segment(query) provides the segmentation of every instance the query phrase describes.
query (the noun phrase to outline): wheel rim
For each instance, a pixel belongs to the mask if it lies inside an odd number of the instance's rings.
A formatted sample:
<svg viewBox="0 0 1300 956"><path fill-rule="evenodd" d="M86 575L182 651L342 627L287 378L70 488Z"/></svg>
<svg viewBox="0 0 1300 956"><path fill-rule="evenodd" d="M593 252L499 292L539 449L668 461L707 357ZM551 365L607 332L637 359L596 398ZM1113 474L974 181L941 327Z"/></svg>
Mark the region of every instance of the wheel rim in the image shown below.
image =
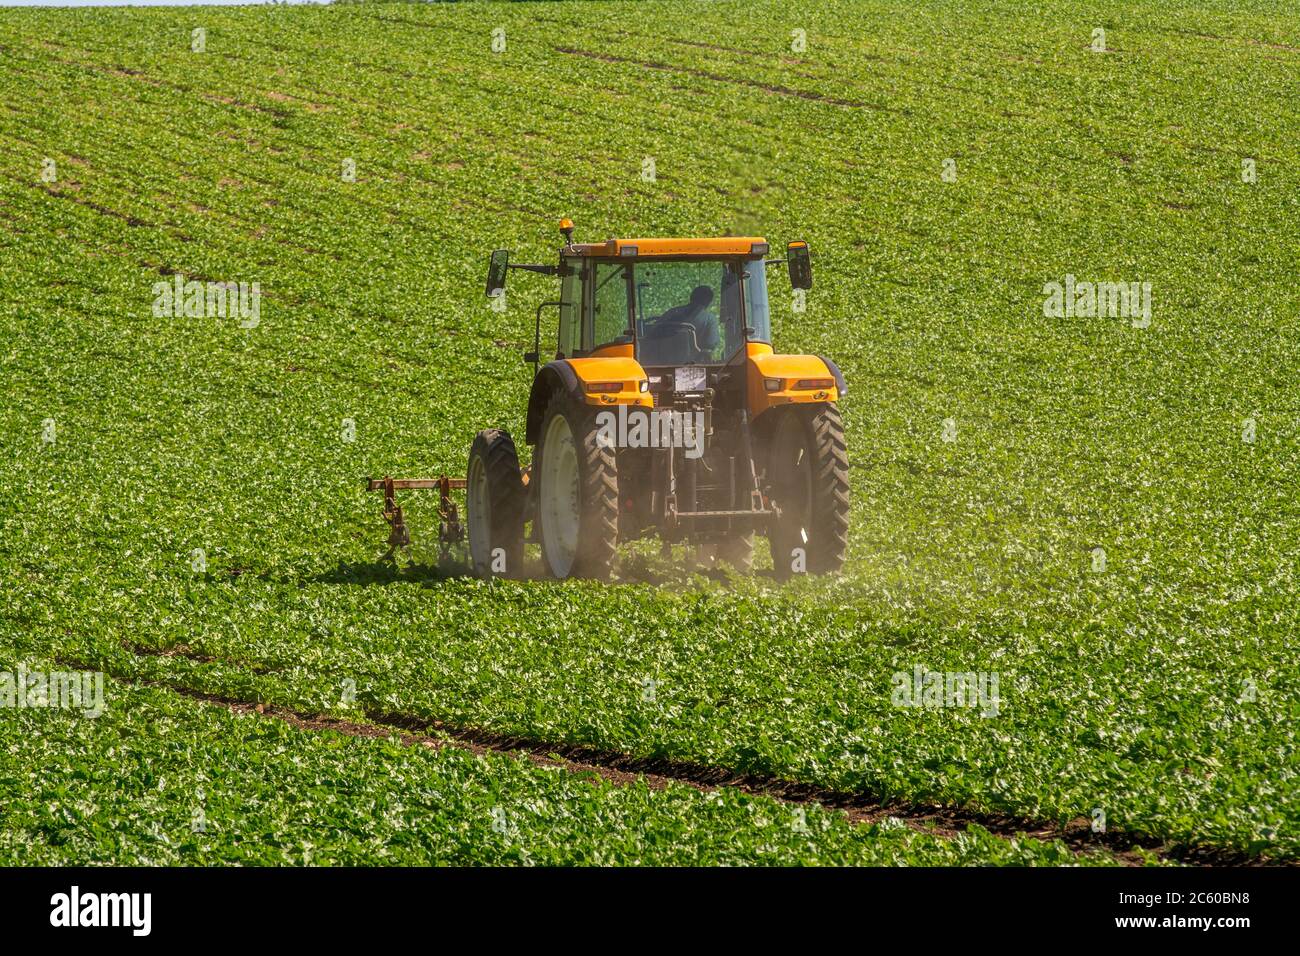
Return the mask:
<svg viewBox="0 0 1300 956"><path fill-rule="evenodd" d="M467 519L471 557L476 570L491 566L491 507L486 468L481 457L476 454L471 462L467 482Z"/></svg>
<svg viewBox="0 0 1300 956"><path fill-rule="evenodd" d="M542 540L548 566L557 577L566 577L572 569L578 550L580 515L580 496L578 458L572 431L566 418L557 414L552 419L544 437L539 491Z"/></svg>
<svg viewBox="0 0 1300 956"><path fill-rule="evenodd" d="M781 523L793 540L792 546L806 545L808 541L808 528L811 523L812 483L812 455L802 428L794 417L790 417L783 423L777 444L777 502L782 511Z"/></svg>

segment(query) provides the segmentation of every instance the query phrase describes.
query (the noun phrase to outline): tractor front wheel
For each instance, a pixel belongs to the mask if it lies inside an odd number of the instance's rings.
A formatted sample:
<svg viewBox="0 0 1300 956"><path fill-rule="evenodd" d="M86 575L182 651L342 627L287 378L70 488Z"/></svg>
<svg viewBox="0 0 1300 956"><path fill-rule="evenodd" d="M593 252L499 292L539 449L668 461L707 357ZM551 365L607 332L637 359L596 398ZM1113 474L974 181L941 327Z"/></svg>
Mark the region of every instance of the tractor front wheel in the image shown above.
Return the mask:
<svg viewBox="0 0 1300 956"><path fill-rule="evenodd" d="M497 429L479 431L471 447L466 481L467 526L471 560L474 573L480 576L518 576L522 573L524 489L515 445L507 432Z"/></svg>
<svg viewBox="0 0 1300 956"><path fill-rule="evenodd" d="M533 473L537 479L536 512L544 562L551 575L560 579L575 577L604 579L610 575L616 557L618 522L618 489L617 462L614 449L600 444L594 412L558 392L551 400L543 420Z"/></svg>
<svg viewBox="0 0 1300 956"><path fill-rule="evenodd" d="M769 535L776 577L783 580L797 573L825 573L839 571L846 557L849 507L848 464L842 420L835 404L783 408L769 438L767 474L773 500L782 516L770 523Z"/></svg>

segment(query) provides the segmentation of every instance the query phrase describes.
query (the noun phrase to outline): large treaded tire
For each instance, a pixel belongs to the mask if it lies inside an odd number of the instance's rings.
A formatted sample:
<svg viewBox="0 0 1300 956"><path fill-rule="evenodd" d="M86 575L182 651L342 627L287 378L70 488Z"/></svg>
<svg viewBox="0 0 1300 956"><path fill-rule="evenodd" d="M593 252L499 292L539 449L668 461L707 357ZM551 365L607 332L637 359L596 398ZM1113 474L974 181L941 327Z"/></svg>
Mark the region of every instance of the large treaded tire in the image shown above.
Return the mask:
<svg viewBox="0 0 1300 956"><path fill-rule="evenodd" d="M552 394L543 418L533 471L538 484L536 494L536 518L544 563L551 576L562 579L571 577L605 579L610 576L617 556L619 506L617 460L613 447L602 447L597 438L596 409L577 403L563 393ZM549 440L553 433L553 420L562 416L568 425L577 457L578 523L576 551L569 566L554 558L552 536L559 537L550 526L553 519L547 509L551 471L547 466Z"/></svg>
<svg viewBox="0 0 1300 956"><path fill-rule="evenodd" d="M467 471L466 518L472 568L475 574L484 577L502 576L517 577L522 575L524 541L523 532L523 519L525 496L516 448L509 434L502 429L486 429L477 434L471 446ZM476 535L479 497L474 486L480 474L485 480L486 516L485 535ZM504 554L504 569L494 569L494 553L499 548Z"/></svg>
<svg viewBox="0 0 1300 956"><path fill-rule="evenodd" d="M781 520L772 522L769 533L776 576L784 580L793 575L793 548L804 546L808 574L832 573L841 570L847 553L850 502L847 451L841 415L834 404L789 407L778 412L782 417L771 431L767 473L775 502L783 511ZM799 454L800 449L806 457L806 469Z"/></svg>

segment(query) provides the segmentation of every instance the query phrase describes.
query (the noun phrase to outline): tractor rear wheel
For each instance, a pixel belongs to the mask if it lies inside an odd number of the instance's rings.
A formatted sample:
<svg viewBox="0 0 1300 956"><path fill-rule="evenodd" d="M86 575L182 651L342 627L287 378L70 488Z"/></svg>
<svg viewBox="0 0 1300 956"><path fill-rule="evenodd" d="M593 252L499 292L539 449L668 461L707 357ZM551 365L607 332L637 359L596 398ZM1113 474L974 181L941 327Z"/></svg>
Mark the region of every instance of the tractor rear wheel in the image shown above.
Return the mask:
<svg viewBox="0 0 1300 956"><path fill-rule="evenodd" d="M615 449L600 444L594 412L559 392L552 397L542 422L534 470L537 482L536 515L544 562L551 576L561 579L576 577L604 579L610 575L616 557L618 524L618 481Z"/></svg>
<svg viewBox="0 0 1300 956"><path fill-rule="evenodd" d="M524 540L523 535L524 489L515 445L507 432L499 429L486 429L477 434L471 446L467 473L466 494L467 511L466 520L473 573L483 577L500 576L519 576L522 570Z"/></svg>
<svg viewBox="0 0 1300 956"><path fill-rule="evenodd" d="M828 404L782 409L770 435L767 472L773 501L781 511L781 518L770 522L769 535L776 576L783 580L798 572L823 573L839 571L846 557L849 507L848 462L842 421L837 406Z"/></svg>

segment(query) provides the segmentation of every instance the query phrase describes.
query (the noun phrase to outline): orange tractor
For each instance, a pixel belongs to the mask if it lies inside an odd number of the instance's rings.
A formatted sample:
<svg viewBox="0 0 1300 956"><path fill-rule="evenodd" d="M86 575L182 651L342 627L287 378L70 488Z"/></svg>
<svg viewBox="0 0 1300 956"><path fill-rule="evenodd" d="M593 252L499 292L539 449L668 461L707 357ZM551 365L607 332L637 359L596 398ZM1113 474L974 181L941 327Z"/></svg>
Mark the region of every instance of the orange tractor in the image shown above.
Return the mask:
<svg viewBox="0 0 1300 956"><path fill-rule="evenodd" d="M558 264L514 264L504 249L491 255L486 295L501 296L509 269L559 276L559 297L537 307L534 348L524 356L535 367L522 436L533 449L531 466L521 469L515 440L503 429L480 430L471 445L466 479L371 479L370 488L384 491L394 548L410 542L394 493L399 488L437 488L441 494L440 539L444 548L467 538L472 568L480 575L522 574L525 542L538 543L546 571L555 578L609 576L621 542L657 535L667 550L675 543L693 544L699 557L751 570L756 533L768 537L776 576L837 571L846 557L849 504L847 450L837 402L847 391L842 374L829 358L773 352L766 267L785 263L796 291L812 287L808 244L790 242L784 259L768 259L769 245L763 238L612 239L596 243L573 243L571 222L563 220ZM555 359L540 364L541 314L548 306L559 310ZM462 526L453 490L465 489L466 518Z"/></svg>

